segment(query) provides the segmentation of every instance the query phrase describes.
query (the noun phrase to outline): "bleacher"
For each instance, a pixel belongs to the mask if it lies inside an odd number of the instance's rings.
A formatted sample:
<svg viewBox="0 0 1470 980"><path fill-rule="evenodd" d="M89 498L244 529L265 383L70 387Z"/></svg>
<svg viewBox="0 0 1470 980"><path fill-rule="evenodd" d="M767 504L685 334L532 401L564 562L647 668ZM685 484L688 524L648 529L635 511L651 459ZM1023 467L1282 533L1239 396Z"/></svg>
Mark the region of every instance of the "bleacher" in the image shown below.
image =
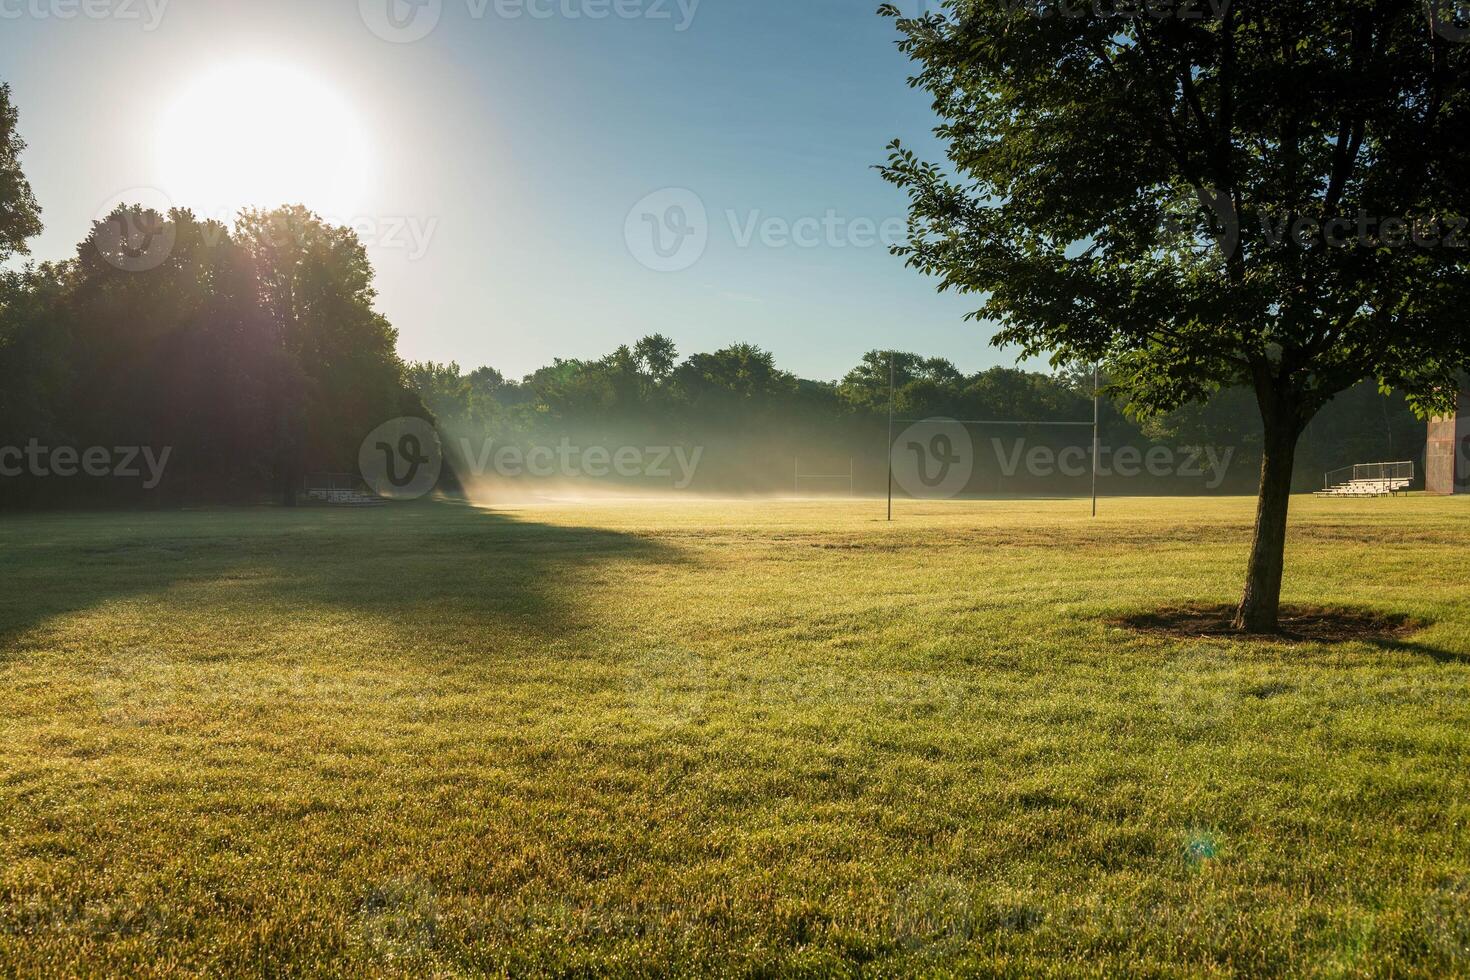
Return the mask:
<svg viewBox="0 0 1470 980"><path fill-rule="evenodd" d="M307 488L306 493L307 498L311 500L337 506L378 506L387 503L383 498L357 490L346 490L323 488Z"/></svg>
<svg viewBox="0 0 1470 980"><path fill-rule="evenodd" d="M1360 464L1327 474L1324 478L1324 489L1317 491L1315 495L1321 497L1354 498L1371 498L1391 496L1409 492L1412 488L1415 477L1413 462Z"/></svg>
<svg viewBox="0 0 1470 980"><path fill-rule="evenodd" d="M321 474L309 476L304 483L303 493L307 500L334 506L366 507L383 505L387 502L381 497L364 489L360 478L352 474Z"/></svg>

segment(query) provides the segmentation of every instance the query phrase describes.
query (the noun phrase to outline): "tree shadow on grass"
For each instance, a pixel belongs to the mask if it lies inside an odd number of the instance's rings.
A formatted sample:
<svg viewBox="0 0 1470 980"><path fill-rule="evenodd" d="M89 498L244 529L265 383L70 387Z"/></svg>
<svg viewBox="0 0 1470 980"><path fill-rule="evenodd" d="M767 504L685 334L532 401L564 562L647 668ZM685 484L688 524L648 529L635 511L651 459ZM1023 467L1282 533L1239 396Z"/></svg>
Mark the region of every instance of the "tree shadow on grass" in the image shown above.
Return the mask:
<svg viewBox="0 0 1470 980"><path fill-rule="evenodd" d="M288 617L297 608L371 614L405 634L425 638L463 634L468 627L509 627L551 639L580 628L579 600L605 570L626 562L671 562L678 557L670 549L637 536L601 529L532 523L457 502L435 501L356 510L321 508L212 510L165 514L88 514L27 516L0 521L0 560L7 568L7 588L0 595L0 661L46 639L36 631L57 618L94 611L111 603L172 594L171 604L259 611L263 617Z"/></svg>
<svg viewBox="0 0 1470 980"><path fill-rule="evenodd" d="M1439 664L1470 665L1470 654L1428 645L1423 643L1404 640L1381 639L1372 641L1373 645L1390 652L1405 653L1426 657Z"/></svg>

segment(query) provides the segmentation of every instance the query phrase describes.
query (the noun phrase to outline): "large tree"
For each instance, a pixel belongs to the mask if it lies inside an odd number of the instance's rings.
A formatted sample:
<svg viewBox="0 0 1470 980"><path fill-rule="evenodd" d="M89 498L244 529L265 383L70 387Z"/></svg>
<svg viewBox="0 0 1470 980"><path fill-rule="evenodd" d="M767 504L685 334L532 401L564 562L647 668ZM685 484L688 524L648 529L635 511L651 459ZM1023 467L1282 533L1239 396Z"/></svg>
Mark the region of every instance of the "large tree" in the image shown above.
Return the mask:
<svg viewBox="0 0 1470 980"><path fill-rule="evenodd" d="M1067 364L1106 361L1114 390L1141 416L1166 412L1236 383L1251 388L1264 425L1264 453L1255 534L1237 627L1248 632L1277 631L1294 454L1307 422L1337 394L1367 378L1404 391L1422 412L1450 408L1457 371L1470 360L1470 230L1470 26L1447 0L1224 0L1136 4L1139 14L1120 17L1118 3L945 0L937 11L909 18L887 3L879 11L897 19L901 48L920 65L911 83L932 95L949 164L937 166L895 141L883 174L910 196L909 236L895 251L947 288L983 296L972 316L998 322L994 342Z"/></svg>
<svg viewBox="0 0 1470 980"><path fill-rule="evenodd" d="M48 345L54 335L48 328L56 304L48 298L57 291L61 271L51 266L40 270L0 271L0 431L14 437L13 428L22 417L38 424L43 415L49 420L44 394L60 383L58 361ZM0 84L0 263L17 253L28 254L27 240L41 232L40 210L19 163L25 145L18 135L18 114L11 101L9 85Z"/></svg>
<svg viewBox="0 0 1470 980"><path fill-rule="evenodd" d="M255 484L267 465L259 457L271 433L261 417L282 368L254 294L253 266L224 225L178 208L165 215L132 205L119 205L79 243L65 300L66 356L74 381L60 408L71 436L84 444L172 446L174 463L168 490L180 499L192 494L209 495Z"/></svg>
<svg viewBox="0 0 1470 980"><path fill-rule="evenodd" d="M635 356L639 364L651 378L660 383L670 375L677 363L677 349L673 340L661 334L656 333L645 337L638 341L633 350Z"/></svg>
<svg viewBox="0 0 1470 980"><path fill-rule="evenodd" d="M20 166L20 156L26 146L18 134L18 113L11 101L9 85L0 84L0 262L14 253L28 254L27 240L41 233L40 211L30 186Z"/></svg>
<svg viewBox="0 0 1470 980"><path fill-rule="evenodd" d="M234 236L253 262L259 302L279 350L285 354L275 393L277 468L283 504L294 505L304 471L310 466L346 472L354 469L360 440L375 427L402 415L427 415L420 399L405 387L405 369L396 352L397 332L375 308L375 274L363 243L351 229L331 225L301 206L288 206L269 211L250 210L240 214Z"/></svg>

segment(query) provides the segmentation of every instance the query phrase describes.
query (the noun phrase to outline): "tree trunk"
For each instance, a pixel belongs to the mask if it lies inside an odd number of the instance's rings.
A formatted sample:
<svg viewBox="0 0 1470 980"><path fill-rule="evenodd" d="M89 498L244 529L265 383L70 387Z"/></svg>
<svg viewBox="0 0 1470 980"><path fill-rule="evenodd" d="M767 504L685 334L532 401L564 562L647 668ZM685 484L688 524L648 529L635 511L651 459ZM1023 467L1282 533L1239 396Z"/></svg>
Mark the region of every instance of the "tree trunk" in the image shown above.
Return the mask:
<svg viewBox="0 0 1470 980"><path fill-rule="evenodd" d="M297 437L300 430L296 424L295 401L289 390L277 409L277 466L282 507L295 508L298 502L298 490L302 485L304 467Z"/></svg>
<svg viewBox="0 0 1470 980"><path fill-rule="evenodd" d="M300 454L297 448L288 421L281 426L280 446L278 450L278 473L280 480L281 505L290 508L296 507L298 502L298 490L302 485L303 475Z"/></svg>
<svg viewBox="0 0 1470 980"><path fill-rule="evenodd" d="M281 485L281 505L288 508L293 508L297 506L298 499L296 489L297 476L291 467L287 467L284 472Z"/></svg>
<svg viewBox="0 0 1470 980"><path fill-rule="evenodd" d="M1295 454L1301 431L1296 425L1267 417L1256 526L1243 598L1236 617L1235 628L1246 633L1270 634L1279 632L1279 614L1284 565L1284 558Z"/></svg>

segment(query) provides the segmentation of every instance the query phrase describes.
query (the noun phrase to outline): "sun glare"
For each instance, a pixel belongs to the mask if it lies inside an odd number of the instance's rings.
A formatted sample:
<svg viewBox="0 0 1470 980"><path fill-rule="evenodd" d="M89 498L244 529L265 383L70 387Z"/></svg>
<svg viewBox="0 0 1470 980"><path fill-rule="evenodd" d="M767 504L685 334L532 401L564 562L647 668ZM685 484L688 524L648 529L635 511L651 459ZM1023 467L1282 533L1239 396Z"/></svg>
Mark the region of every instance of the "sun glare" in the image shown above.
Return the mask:
<svg viewBox="0 0 1470 980"><path fill-rule="evenodd" d="M162 116L157 143L163 191L175 205L192 208L198 215L231 220L240 208L301 204L331 219L346 221L355 217L367 189L370 157L364 130L348 102L312 76L284 65L252 62L218 67L193 82Z"/></svg>

